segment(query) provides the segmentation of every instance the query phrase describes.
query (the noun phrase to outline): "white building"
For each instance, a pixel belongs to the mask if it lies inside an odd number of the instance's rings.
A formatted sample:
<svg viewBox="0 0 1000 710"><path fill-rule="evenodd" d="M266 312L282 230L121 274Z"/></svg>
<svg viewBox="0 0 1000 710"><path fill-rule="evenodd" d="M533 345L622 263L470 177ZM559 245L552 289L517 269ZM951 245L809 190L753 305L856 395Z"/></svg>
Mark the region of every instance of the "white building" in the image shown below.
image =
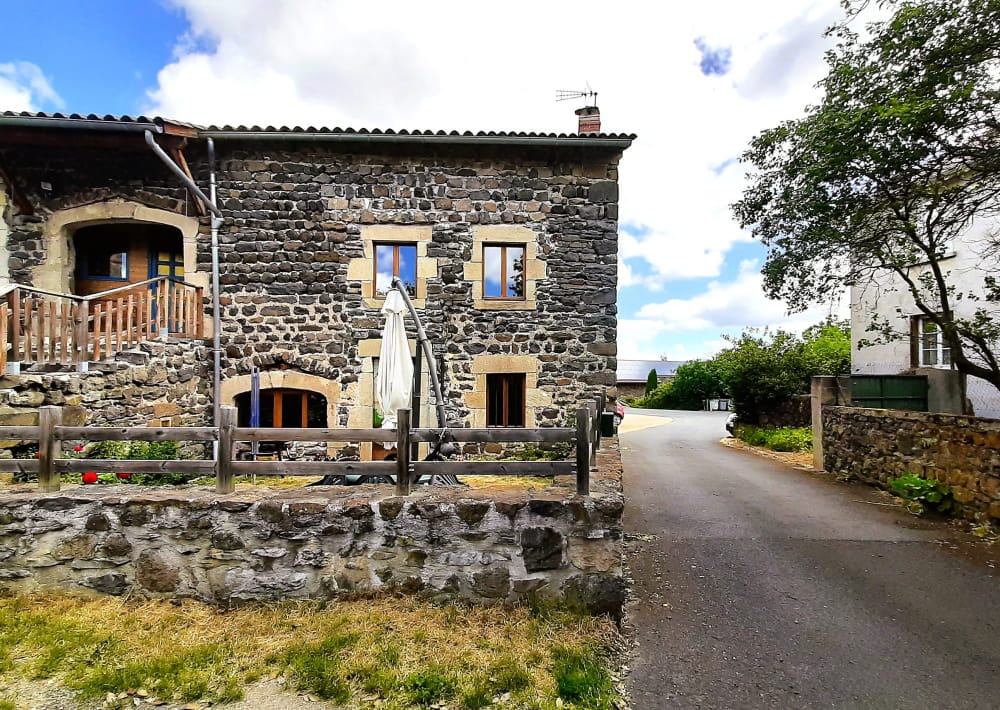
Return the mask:
<svg viewBox="0 0 1000 710"><path fill-rule="evenodd" d="M851 287L852 374L891 374L914 373L923 368L952 369L951 355L936 326L917 309L904 281L897 275L884 271L877 282ZM960 240L956 240L949 255L938 262L957 292L982 297L985 292L984 280L987 275L1000 276L1000 263L995 252L990 254L989 243L1000 228L995 220L974 224ZM966 396L977 416L1000 418L1000 390L980 378L968 377L966 381ZM953 310L961 316L971 316L977 308L992 308L1000 319L1000 304L990 304L965 297L959 299L952 297ZM868 330L875 315L879 321L889 321L897 338L888 342L878 342L879 334ZM915 280L930 267L924 262L910 268L910 277ZM863 339L877 343L859 347ZM999 343L993 352L1000 351Z"/></svg>

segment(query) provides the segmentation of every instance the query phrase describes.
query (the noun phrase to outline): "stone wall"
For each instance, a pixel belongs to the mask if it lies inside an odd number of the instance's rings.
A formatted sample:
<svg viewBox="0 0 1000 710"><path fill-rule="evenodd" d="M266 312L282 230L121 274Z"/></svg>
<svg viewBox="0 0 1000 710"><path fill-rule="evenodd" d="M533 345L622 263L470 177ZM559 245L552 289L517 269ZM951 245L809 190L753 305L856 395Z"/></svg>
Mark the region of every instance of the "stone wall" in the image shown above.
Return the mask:
<svg viewBox="0 0 1000 710"><path fill-rule="evenodd" d="M186 342L153 342L143 343L136 350L121 354L118 360L97 365L87 372L9 375L0 378L0 425L38 425L38 407L44 405L62 406L65 425L124 426L211 426L211 367L207 347ZM8 458L15 454L22 442L0 441L0 458Z"/></svg>
<svg viewBox="0 0 1000 710"><path fill-rule="evenodd" d="M395 497L389 486L332 487L274 490L250 488L223 497L203 488L152 489L124 486L67 487L59 493L41 494L29 488L0 493L0 588L21 591L55 587L115 595L192 597L223 606L256 600L335 597L344 594L396 589L428 595L486 602L514 601L535 595L578 603L595 612L620 616L623 600L621 463L616 440L605 439L590 497L577 497L570 477L542 492L419 486L409 498Z"/></svg>
<svg viewBox="0 0 1000 710"><path fill-rule="evenodd" d="M953 415L890 410L827 406L822 411L824 469L833 473L852 476L886 488L890 479L909 473L946 482L967 518L1000 518L1000 420Z"/></svg>
<svg viewBox="0 0 1000 710"><path fill-rule="evenodd" d="M562 424L578 405L615 386L618 152L590 147L571 150L490 146L387 146L378 154L373 146L326 146L315 141L306 144L218 141L219 201L226 218L221 231L221 294L224 379L247 374L251 367L294 370L324 378L341 391L330 426L371 426L371 356L362 353L361 343L379 339L381 320L367 264L374 241L417 243L421 251L418 279L424 323L439 361L451 422L476 423L482 372L475 369L477 356L531 357L535 392L528 392L530 418L540 426ZM99 160L82 148L78 153L37 148L14 150L8 158L22 192L35 206L34 214L9 214L10 275L25 282L46 262L46 223L80 205L119 199L191 216L195 207L160 163L141 152L127 161ZM492 304L481 298L482 243L525 243L527 299L521 304ZM198 274L210 270L208 220L202 217L196 256ZM207 184L207 169L197 144L188 149L188 161L200 184ZM61 176L47 193L38 191L41 174Z"/></svg>

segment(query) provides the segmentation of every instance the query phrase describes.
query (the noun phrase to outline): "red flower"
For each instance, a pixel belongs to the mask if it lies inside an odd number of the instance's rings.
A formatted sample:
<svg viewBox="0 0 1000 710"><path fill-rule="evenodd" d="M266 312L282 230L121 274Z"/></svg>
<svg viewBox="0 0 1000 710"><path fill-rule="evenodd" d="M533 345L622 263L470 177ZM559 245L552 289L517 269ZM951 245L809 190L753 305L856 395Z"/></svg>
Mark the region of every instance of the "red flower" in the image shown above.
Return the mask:
<svg viewBox="0 0 1000 710"><path fill-rule="evenodd" d="M118 479L125 480L131 479L132 475L132 473L128 472L118 472L116 475Z"/></svg>
<svg viewBox="0 0 1000 710"><path fill-rule="evenodd" d="M40 452L35 452L34 456L35 458L39 458L40 456Z"/></svg>
<svg viewBox="0 0 1000 710"><path fill-rule="evenodd" d="M74 447L73 446L73 451L78 453L83 451L84 447L82 446L78 445Z"/></svg>
<svg viewBox="0 0 1000 710"><path fill-rule="evenodd" d="M89 471L82 474L82 482L85 484L96 484L98 481L98 477L97 472Z"/></svg>

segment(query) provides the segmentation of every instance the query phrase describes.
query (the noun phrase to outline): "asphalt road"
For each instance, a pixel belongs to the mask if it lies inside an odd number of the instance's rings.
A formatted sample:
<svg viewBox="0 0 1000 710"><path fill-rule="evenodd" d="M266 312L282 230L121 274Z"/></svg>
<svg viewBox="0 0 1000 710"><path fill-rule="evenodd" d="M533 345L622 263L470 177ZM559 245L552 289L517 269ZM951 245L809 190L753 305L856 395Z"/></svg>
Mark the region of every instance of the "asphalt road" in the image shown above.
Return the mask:
<svg viewBox="0 0 1000 710"><path fill-rule="evenodd" d="M627 498L625 519L636 600L630 605L629 620L638 644L630 678L634 710L653 708L1000 708L1000 581L985 560L964 559L960 533L945 524L925 522L893 508L870 504L883 500L862 484L846 485L746 452L721 446L725 413L629 411L621 437Z"/></svg>

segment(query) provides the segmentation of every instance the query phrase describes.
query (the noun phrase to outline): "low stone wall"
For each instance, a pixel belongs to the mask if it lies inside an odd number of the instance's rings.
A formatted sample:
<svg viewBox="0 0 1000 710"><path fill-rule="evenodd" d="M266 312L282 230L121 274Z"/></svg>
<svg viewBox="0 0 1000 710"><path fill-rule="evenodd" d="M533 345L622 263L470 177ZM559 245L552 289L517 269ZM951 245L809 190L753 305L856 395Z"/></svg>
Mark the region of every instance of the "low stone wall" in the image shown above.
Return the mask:
<svg viewBox="0 0 1000 710"><path fill-rule="evenodd" d="M208 350L200 342L182 341L144 342L134 350L119 355L119 360L95 364L89 372L49 373L28 373L0 377L0 426L37 426L39 407L45 405L63 406L63 422L69 426L148 426L153 425L202 426L211 424L211 377ZM23 442L0 441L0 458L11 458Z"/></svg>
<svg viewBox="0 0 1000 710"><path fill-rule="evenodd" d="M557 478L556 485L539 492L498 489L420 487L408 498L395 497L391 486L327 487L275 490L252 487L224 497L203 488L156 489L121 486L68 487L59 493L41 494L29 488L0 491L0 587L23 592L52 586L106 594L193 597L225 607L247 601L298 598L333 598L341 594L391 589L486 602L514 601L534 595L578 602L593 612L620 616L623 600L621 463L616 439L606 439L590 497L576 496L571 478Z"/></svg>
<svg viewBox="0 0 1000 710"><path fill-rule="evenodd" d="M966 516L971 519L987 517L1000 519L1000 420L964 416L891 410L827 406L822 409L824 469L830 472L854 476L864 481L886 487L889 481L908 472L947 483Z"/></svg>

